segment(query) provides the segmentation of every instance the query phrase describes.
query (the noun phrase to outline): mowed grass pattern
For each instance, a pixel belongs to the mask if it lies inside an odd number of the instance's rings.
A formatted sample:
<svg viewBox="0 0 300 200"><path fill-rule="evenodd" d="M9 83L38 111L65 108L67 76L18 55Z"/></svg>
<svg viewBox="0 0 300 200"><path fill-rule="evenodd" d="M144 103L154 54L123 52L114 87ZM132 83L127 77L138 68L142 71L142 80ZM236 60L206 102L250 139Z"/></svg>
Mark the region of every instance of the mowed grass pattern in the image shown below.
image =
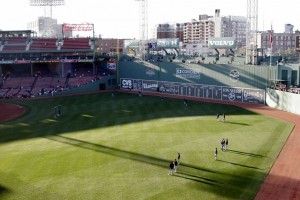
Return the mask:
<svg viewBox="0 0 300 200"><path fill-rule="evenodd" d="M271 118L253 113L234 106L190 101L188 107L184 106L182 100L145 96L139 97L135 94L117 93L113 98L109 92L96 94L62 97L49 99L21 100L14 102L26 106L26 114L20 118L0 125L0 199L109 199L237 199L253 199L262 182L272 165L292 129L293 125ZM168 164L176 158L179 151L183 157L177 171L173 176L168 176ZM220 142L222 138L229 138L229 150L225 152L220 151ZM53 107L61 104L62 116L58 118L53 117ZM216 112L226 113L226 123L221 123L216 120ZM218 160L214 161L214 150L216 146L219 151Z"/></svg>

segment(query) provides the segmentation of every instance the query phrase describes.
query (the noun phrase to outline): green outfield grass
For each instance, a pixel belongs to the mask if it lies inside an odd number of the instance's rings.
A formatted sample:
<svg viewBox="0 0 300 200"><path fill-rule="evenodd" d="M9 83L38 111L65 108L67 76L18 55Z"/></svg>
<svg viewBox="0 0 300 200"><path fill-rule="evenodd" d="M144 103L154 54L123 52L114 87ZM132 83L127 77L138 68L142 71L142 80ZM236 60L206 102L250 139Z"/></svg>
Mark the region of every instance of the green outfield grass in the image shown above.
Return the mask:
<svg viewBox="0 0 300 200"><path fill-rule="evenodd" d="M190 101L188 107L184 106L182 100L168 99L162 100L158 97L146 96L139 97L135 94L117 93L113 98L110 93L95 94L63 97L56 98L12 101L26 107L25 115L15 120L0 125L0 199L26 199L33 200L44 199L66 200L113 199L117 200L124 199L189 199L193 200L198 199L253 199L256 193L293 128L291 124L272 118L256 114L238 107L227 105ZM182 159L177 172L172 176L167 175L169 162L177 158L177 152L181 153ZM229 138L229 150L225 152L220 151L220 142L222 138ZM62 106L62 116L58 118L53 118L54 108L57 104ZM225 124L216 120L216 112L227 114ZM214 150L216 146L219 150L218 160L214 161Z"/></svg>

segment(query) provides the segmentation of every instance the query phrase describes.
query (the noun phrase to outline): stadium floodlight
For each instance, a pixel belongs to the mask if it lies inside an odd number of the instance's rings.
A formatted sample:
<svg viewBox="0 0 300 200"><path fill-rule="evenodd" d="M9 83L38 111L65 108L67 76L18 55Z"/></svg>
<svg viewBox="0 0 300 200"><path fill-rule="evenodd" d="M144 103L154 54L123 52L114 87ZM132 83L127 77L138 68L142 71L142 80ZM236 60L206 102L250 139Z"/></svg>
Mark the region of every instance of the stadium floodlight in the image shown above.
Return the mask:
<svg viewBox="0 0 300 200"><path fill-rule="evenodd" d="M33 6L58 6L65 5L65 1L63 0L30 0L30 5Z"/></svg>

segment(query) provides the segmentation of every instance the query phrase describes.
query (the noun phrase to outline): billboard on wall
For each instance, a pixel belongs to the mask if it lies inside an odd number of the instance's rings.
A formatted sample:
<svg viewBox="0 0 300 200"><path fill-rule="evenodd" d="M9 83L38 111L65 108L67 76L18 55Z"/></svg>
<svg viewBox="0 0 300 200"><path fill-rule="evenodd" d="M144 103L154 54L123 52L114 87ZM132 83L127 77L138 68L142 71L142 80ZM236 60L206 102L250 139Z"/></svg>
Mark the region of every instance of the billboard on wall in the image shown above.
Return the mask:
<svg viewBox="0 0 300 200"><path fill-rule="evenodd" d="M149 80L125 79L121 79L121 89L132 89L138 91L157 92L176 95L215 100L229 101L234 102L240 102L256 104L265 104L265 91L260 89L240 88L224 86L220 86L199 84L185 83L173 82Z"/></svg>
<svg viewBox="0 0 300 200"><path fill-rule="evenodd" d="M201 73L199 69L194 69L180 68L176 68L176 77L186 78L191 79L200 79L200 77Z"/></svg>
<svg viewBox="0 0 300 200"><path fill-rule="evenodd" d="M123 89L132 89L133 87L133 80L131 79L121 79L121 83L120 88Z"/></svg>
<svg viewBox="0 0 300 200"><path fill-rule="evenodd" d="M166 49L174 49L179 48L179 39L177 38L167 38L163 39L157 39L157 48Z"/></svg>
<svg viewBox="0 0 300 200"><path fill-rule="evenodd" d="M233 37L210 37L212 38L208 38L208 48L215 49L235 49L236 47L236 39Z"/></svg>
<svg viewBox="0 0 300 200"><path fill-rule="evenodd" d="M111 57L107 63L107 68L111 70L116 70L116 64L117 66L116 61L116 60L112 58Z"/></svg>

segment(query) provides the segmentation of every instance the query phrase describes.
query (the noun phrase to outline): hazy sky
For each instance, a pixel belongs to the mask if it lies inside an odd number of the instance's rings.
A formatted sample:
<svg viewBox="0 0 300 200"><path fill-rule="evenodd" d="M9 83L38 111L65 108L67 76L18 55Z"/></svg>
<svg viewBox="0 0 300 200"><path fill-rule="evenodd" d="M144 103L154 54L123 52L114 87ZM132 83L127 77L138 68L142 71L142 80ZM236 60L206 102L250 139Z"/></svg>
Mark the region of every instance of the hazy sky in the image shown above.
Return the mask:
<svg viewBox="0 0 300 200"><path fill-rule="evenodd" d="M65 0L65 6L53 7L53 18L57 19L59 23L67 23L78 24L87 22L94 24L95 30L95 35L101 34L103 38L139 38L139 2L135 0L86 0L82 1L76 0ZM160 0L148 0L148 20L149 38L152 38L155 25L167 22L187 22L193 19L198 19L199 14L203 14L214 15L215 9L221 9L221 16L247 16L247 0ZM300 30L299 5L299 1L293 0L258 0L258 24L259 30L265 30L270 29L272 23L275 32L283 32L285 23L294 24L294 30ZM5 30L23 30L27 29L27 22L34 21L40 16L44 16L44 7L29 6L29 0L4 0L1 2L0 21L0 29ZM86 33L91 35L93 33Z"/></svg>

